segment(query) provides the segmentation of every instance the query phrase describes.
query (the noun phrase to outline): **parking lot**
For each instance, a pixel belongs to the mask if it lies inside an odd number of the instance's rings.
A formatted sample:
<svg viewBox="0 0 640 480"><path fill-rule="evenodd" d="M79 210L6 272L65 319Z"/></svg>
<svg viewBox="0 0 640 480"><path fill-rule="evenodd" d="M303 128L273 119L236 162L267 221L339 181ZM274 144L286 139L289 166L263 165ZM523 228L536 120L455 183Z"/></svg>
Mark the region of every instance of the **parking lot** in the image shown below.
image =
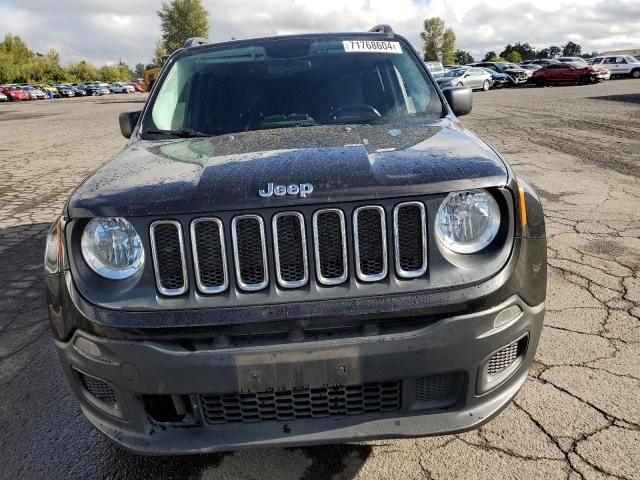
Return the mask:
<svg viewBox="0 0 640 480"><path fill-rule="evenodd" d="M497 418L479 430L455 436L290 449L251 450L194 457L146 458L126 453L102 438L84 419L59 366L49 332L41 264L46 230L72 188L84 177L125 145L118 128L117 113L142 107L145 95L124 95L0 105L0 271L5 285L0 294L0 451L3 457L0 478L148 478L223 479L420 479L487 478L640 479L640 80L625 79L584 86L513 89L474 93L474 111L462 123L490 143L540 192L547 216L549 279L545 325L530 379L513 404Z"/></svg>

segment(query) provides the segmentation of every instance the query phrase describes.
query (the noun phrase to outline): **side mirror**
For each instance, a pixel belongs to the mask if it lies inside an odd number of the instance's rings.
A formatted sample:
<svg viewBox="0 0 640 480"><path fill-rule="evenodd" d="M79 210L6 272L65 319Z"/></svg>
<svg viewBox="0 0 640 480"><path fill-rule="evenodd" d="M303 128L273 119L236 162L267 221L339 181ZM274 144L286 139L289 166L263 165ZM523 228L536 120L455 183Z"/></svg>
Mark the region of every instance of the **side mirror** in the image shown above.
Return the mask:
<svg viewBox="0 0 640 480"><path fill-rule="evenodd" d="M450 107L456 116L466 115L472 111L473 95L471 89L466 87L451 87L443 90L443 93Z"/></svg>
<svg viewBox="0 0 640 480"><path fill-rule="evenodd" d="M119 118L119 122L120 128L122 135L126 138L130 138L138 122L141 112L142 111L130 111L126 112L120 113Z"/></svg>

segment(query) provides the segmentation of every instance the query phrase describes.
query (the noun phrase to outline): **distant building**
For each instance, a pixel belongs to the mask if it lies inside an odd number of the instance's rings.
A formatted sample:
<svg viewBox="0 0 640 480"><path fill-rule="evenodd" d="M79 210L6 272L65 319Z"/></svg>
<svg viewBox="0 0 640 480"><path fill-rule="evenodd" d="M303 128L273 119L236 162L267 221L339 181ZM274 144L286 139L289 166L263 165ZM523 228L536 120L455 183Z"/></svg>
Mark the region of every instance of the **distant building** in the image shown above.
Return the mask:
<svg viewBox="0 0 640 480"><path fill-rule="evenodd" d="M618 50L612 51L608 51L600 53L600 55L629 55L637 57L640 57L640 48L636 49Z"/></svg>

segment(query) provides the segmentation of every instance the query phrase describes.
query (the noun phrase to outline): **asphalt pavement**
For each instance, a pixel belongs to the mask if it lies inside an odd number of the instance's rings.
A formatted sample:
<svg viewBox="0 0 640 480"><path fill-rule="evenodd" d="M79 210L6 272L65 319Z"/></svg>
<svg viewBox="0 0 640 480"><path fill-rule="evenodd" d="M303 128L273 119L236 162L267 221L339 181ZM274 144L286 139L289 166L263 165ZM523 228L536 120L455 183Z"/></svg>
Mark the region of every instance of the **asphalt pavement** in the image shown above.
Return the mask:
<svg viewBox="0 0 640 480"><path fill-rule="evenodd" d="M462 120L465 126L493 145L540 192L545 208L549 238L549 285L545 325L531 376L513 404L484 428L456 436L291 449L252 450L192 457L145 458L122 451L98 434L83 417L59 366L48 326L42 265L45 231L72 188L95 168L122 148L126 141L119 134L117 116L120 111L141 108L144 94L0 105L0 277L3 281L0 299L0 478L13 479L143 479L308 479L554 479L640 479L640 80L613 80L595 85L516 89L474 93L474 111Z"/></svg>

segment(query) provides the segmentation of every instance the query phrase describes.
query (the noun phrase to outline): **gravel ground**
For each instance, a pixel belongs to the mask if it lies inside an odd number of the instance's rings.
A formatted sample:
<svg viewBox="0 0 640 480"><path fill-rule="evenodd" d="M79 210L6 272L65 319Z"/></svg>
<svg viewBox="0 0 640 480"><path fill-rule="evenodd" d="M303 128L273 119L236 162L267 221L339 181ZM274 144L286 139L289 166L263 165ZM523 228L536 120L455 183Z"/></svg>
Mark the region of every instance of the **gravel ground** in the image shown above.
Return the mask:
<svg viewBox="0 0 640 480"><path fill-rule="evenodd" d="M122 451L98 435L82 416L62 374L48 329L41 264L46 226L60 210L70 188L125 144L117 129L117 113L140 107L145 96L137 95L0 105L0 270L5 286L0 295L0 449L3 458L0 478L46 478L343 479L536 478L640 479L640 152L640 80L615 80L596 85L482 92L475 94L474 112L463 119L464 124L498 149L541 194L546 210L549 239L549 288L545 326L531 377L512 405L493 421L478 431L447 437L293 449L254 450L194 457L143 458Z"/></svg>

